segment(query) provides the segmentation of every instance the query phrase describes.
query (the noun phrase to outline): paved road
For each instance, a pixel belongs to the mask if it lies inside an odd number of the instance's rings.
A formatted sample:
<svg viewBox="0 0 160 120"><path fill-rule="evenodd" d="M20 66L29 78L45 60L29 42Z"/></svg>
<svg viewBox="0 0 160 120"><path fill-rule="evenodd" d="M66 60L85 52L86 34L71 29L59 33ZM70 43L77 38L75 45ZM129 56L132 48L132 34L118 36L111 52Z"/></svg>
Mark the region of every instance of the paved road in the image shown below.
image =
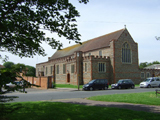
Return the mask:
<svg viewBox="0 0 160 120"><path fill-rule="evenodd" d="M145 92L152 91L156 91L154 90L159 88L140 88L130 89L114 90L109 89L107 90L88 91L79 91L76 89L52 89L44 90L29 88L30 89L26 89L28 93L27 94L23 93L15 92L4 94L7 96L14 96L12 97L18 96L18 98L15 98L13 102L19 102L30 101L34 101L51 100L67 99L76 98L84 98L92 96L103 95L114 94L131 93Z"/></svg>

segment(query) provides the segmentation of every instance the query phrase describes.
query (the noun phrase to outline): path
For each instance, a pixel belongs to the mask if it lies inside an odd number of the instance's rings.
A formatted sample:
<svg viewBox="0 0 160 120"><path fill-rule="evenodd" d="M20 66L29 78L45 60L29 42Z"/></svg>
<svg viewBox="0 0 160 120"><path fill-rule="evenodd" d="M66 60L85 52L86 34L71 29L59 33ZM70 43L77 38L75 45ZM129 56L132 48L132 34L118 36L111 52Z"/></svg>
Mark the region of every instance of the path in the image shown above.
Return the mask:
<svg viewBox="0 0 160 120"><path fill-rule="evenodd" d="M136 104L124 103L114 102L110 102L94 101L90 100L81 98L77 98L73 99L64 99L56 100L52 100L52 102L62 102L66 103L79 104L91 106L98 106L109 107L113 107L122 108L138 111L142 111L156 113L160 113L160 106L150 105Z"/></svg>

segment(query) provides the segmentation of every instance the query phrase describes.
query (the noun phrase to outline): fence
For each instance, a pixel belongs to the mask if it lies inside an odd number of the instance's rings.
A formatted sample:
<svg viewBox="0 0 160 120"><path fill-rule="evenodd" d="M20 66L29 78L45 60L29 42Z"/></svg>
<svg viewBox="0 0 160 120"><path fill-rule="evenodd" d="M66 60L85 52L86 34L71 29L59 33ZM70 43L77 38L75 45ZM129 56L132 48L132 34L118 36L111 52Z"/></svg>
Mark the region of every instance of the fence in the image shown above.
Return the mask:
<svg viewBox="0 0 160 120"><path fill-rule="evenodd" d="M24 79L32 84L34 84L40 86L40 88L45 89L52 88L52 77L46 77L42 76L38 77L31 77L23 76L23 80Z"/></svg>

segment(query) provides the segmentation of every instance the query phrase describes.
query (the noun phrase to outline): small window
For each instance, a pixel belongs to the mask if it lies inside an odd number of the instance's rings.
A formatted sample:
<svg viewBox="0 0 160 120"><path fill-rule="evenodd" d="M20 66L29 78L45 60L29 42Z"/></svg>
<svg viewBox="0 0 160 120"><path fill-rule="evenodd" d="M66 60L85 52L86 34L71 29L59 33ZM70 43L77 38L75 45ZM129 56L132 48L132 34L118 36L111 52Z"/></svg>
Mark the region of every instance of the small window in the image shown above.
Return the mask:
<svg viewBox="0 0 160 120"><path fill-rule="evenodd" d="M89 53L89 56L91 56L91 53Z"/></svg>
<svg viewBox="0 0 160 120"><path fill-rule="evenodd" d="M141 72L141 78L144 78L145 77L145 73L143 72Z"/></svg>
<svg viewBox="0 0 160 120"><path fill-rule="evenodd" d="M66 74L66 64L63 64L63 74Z"/></svg>
<svg viewBox="0 0 160 120"><path fill-rule="evenodd" d="M150 77L150 73L148 71L146 74L146 77Z"/></svg>
<svg viewBox="0 0 160 120"><path fill-rule="evenodd" d="M105 63L100 63L98 64L99 68L99 72L106 72L106 68Z"/></svg>
<svg viewBox="0 0 160 120"><path fill-rule="evenodd" d="M72 66L71 64L71 73L74 73L75 70L73 69L75 69L73 64Z"/></svg>
<svg viewBox="0 0 160 120"><path fill-rule="evenodd" d="M51 70L50 72L52 75L53 70L53 66L51 66L50 69Z"/></svg>
<svg viewBox="0 0 160 120"><path fill-rule="evenodd" d="M99 56L102 56L102 51L99 51Z"/></svg>
<svg viewBox="0 0 160 120"><path fill-rule="evenodd" d="M47 74L47 66L46 68L46 76Z"/></svg>
<svg viewBox="0 0 160 120"><path fill-rule="evenodd" d="M57 74L59 74L59 65L57 65Z"/></svg>

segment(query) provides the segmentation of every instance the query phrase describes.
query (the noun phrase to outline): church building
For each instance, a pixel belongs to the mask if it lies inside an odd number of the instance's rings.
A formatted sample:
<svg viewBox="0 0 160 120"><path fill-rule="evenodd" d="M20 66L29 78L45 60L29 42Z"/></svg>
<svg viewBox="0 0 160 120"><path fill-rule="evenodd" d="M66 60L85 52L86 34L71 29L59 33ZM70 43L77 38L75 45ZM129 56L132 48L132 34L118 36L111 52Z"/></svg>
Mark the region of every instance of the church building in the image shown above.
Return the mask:
<svg viewBox="0 0 160 120"><path fill-rule="evenodd" d="M82 42L82 45L78 44L65 48L61 50L57 50L52 56L48 58L48 61L42 63L36 64L36 76L45 76L52 77L53 81L58 84L71 84L75 85L82 84L80 85L85 84L94 79L108 79L109 83L110 84L115 83L120 79L131 79L133 80L135 84L139 84L142 80L141 75L141 70L139 69L138 48L138 44L135 42L126 28L98 37L84 42Z"/></svg>

